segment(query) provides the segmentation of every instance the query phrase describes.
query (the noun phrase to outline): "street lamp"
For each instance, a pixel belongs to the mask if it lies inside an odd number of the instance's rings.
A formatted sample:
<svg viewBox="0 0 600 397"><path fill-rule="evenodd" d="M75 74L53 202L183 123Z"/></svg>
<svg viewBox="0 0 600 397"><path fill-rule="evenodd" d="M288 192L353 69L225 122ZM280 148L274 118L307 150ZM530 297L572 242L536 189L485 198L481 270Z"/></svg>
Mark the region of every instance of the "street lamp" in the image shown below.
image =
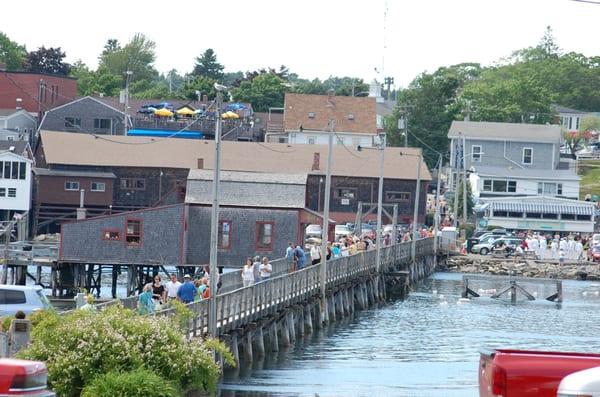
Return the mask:
<svg viewBox="0 0 600 397"><path fill-rule="evenodd" d="M217 285L218 281L217 274L218 233L219 217L219 196L220 174L221 135L221 110L223 98L223 92L227 90L225 86L215 83L213 87L217 90L216 105L215 136L215 156L213 180L213 190L211 222L210 256L209 275L210 279L209 283L210 289L209 312L208 331L211 337L217 338L217 309L216 305Z"/></svg>
<svg viewBox="0 0 600 397"><path fill-rule="evenodd" d="M128 129L129 107L129 85L132 74L133 76L133 71L127 70L125 73L126 77L125 86L124 98L125 108L125 119L124 121L125 135L127 135Z"/></svg>

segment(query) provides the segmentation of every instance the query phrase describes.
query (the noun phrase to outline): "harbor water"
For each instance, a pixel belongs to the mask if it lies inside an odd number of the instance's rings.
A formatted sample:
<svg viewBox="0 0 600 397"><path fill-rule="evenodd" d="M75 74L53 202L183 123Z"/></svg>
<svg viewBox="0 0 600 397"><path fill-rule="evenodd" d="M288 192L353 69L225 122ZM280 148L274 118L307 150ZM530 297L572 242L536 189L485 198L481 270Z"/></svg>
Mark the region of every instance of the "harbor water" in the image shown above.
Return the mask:
<svg viewBox="0 0 600 397"><path fill-rule="evenodd" d="M353 318L338 322L299 341L291 348L272 355L249 366L243 364L237 369L227 371L220 385L220 395L224 397L333 396L464 397L478 397L477 380L479 350L483 348L509 348L591 352L600 352L600 285L591 282L567 280L563 282L564 303L558 304L542 299L554 292L552 285L523 284L528 291L539 298L530 302L520 295L517 305L511 305L507 298L498 300L488 297L474 298L467 302L459 301L462 275L458 274L437 273L425 280L405 301L399 301L355 313ZM483 281L470 287L486 294L501 289L506 284L496 281Z"/></svg>

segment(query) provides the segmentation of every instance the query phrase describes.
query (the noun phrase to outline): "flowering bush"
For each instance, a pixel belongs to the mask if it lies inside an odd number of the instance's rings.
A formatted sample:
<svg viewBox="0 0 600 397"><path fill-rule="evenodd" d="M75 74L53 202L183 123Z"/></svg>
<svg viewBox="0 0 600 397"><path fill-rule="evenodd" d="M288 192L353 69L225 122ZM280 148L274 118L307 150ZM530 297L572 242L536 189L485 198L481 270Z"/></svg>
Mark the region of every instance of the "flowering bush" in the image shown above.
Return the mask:
<svg viewBox="0 0 600 397"><path fill-rule="evenodd" d="M213 341L187 340L179 328L176 317L140 316L133 312L119 305L110 307L103 311L78 311L62 316L50 311L36 319L37 324L33 328L31 345L18 355L23 358L45 361L49 371L49 383L60 396L79 396L83 389L98 377L110 372L125 372L144 368L177 385L183 390L192 388L200 390L215 391L221 368L213 361L213 350L221 354L228 363L234 362L231 354L221 342Z"/></svg>

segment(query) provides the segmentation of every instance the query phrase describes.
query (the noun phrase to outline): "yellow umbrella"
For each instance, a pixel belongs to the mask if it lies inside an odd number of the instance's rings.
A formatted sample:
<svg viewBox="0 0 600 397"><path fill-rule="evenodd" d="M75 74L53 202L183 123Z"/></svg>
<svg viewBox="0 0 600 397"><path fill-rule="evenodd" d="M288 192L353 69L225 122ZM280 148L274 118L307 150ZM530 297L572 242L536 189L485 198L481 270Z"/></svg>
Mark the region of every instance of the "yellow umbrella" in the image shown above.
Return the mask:
<svg viewBox="0 0 600 397"><path fill-rule="evenodd" d="M234 112L230 111L227 112L222 115L223 120L224 119L238 119L239 117L239 115Z"/></svg>
<svg viewBox="0 0 600 397"><path fill-rule="evenodd" d="M159 109L154 112L155 115L165 117L169 117L173 116L173 112L172 112L165 108L161 108L163 109Z"/></svg>
<svg viewBox="0 0 600 397"><path fill-rule="evenodd" d="M194 115L194 111L189 108L185 107L176 111L177 114L179 115L183 115L187 116L190 115Z"/></svg>

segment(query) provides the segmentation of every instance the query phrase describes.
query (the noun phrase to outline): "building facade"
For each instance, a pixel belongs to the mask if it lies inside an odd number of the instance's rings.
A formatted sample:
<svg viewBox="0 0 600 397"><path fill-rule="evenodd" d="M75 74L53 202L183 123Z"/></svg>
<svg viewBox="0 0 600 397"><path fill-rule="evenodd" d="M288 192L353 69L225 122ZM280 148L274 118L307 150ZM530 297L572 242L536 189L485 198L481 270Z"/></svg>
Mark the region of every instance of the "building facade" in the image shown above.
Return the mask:
<svg viewBox="0 0 600 397"><path fill-rule="evenodd" d="M23 109L0 109L0 140L5 140L14 141L21 140L30 141L37 126L36 118Z"/></svg>
<svg viewBox="0 0 600 397"><path fill-rule="evenodd" d="M35 114L42 113L48 110L74 100L77 94L77 79L64 76L44 74L28 72L12 72L0 70L0 109L6 109L21 108L27 111Z"/></svg>
<svg viewBox="0 0 600 397"><path fill-rule="evenodd" d="M31 171L33 162L31 158L27 155L28 151L19 151L16 145L11 142L0 142L0 211L2 214L2 220L10 220L15 213L23 213L29 211L31 205L32 187L32 175ZM24 142L20 142L22 147Z"/></svg>
<svg viewBox="0 0 600 397"><path fill-rule="evenodd" d="M570 168L568 164L561 162L560 149L562 142L562 135L560 127L556 125L543 125L458 121L454 121L449 131L452 171L450 175L450 186L454 188L458 175L467 173L474 197L517 196L545 195L575 199L579 197L579 178Z"/></svg>

